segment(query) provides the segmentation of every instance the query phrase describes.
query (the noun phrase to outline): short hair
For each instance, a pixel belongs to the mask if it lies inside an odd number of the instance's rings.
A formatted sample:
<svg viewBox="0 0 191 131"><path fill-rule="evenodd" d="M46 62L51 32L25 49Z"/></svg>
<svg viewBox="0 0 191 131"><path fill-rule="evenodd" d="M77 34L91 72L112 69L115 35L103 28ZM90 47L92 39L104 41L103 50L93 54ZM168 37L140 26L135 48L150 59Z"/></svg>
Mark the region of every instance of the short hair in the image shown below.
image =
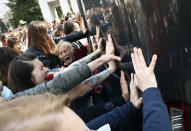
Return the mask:
<svg viewBox="0 0 191 131"><path fill-rule="evenodd" d="M69 21L65 22L64 27L64 31L65 35L67 35L73 32L74 30L74 26L72 22L67 22Z"/></svg>
<svg viewBox="0 0 191 131"><path fill-rule="evenodd" d="M90 18L90 22L91 22L93 26L99 26L100 24L100 20L99 22L98 16L94 15L93 14Z"/></svg>
<svg viewBox="0 0 191 131"><path fill-rule="evenodd" d="M59 56L59 49L62 48L68 48L73 54L74 50L74 47L71 45L73 44L67 41L60 40L58 44L57 44L55 48L54 53Z"/></svg>
<svg viewBox="0 0 191 131"><path fill-rule="evenodd" d="M61 32L64 32L64 24L59 24L57 27L57 31L59 32L63 31Z"/></svg>
<svg viewBox="0 0 191 131"><path fill-rule="evenodd" d="M60 24L64 24L65 22L65 18L63 18L60 20Z"/></svg>
<svg viewBox="0 0 191 131"><path fill-rule="evenodd" d="M16 37L12 37L8 38L7 42L7 46L10 48L13 48L16 43L17 43L19 39Z"/></svg>
<svg viewBox="0 0 191 131"><path fill-rule="evenodd" d="M15 58L11 63L9 67L8 74L8 87L13 91L11 92L15 93L26 90L27 89L34 87L35 85L32 81L32 71L34 70L34 66L30 63L28 62L32 61L38 58L35 55L31 54L27 53L29 54L22 54L22 55Z"/></svg>
<svg viewBox="0 0 191 131"><path fill-rule="evenodd" d="M16 52L12 49L7 47L1 47L0 50L0 58L1 56L0 61L0 80L4 83L2 84L7 85L8 82L7 79L9 66L12 60L17 56L18 56Z"/></svg>
<svg viewBox="0 0 191 131"><path fill-rule="evenodd" d="M46 129L46 131L56 131L56 127L57 127L61 124L56 117L57 116L64 111L64 107L68 106L70 102L68 98L67 94L63 95L56 95L58 96L49 93L45 93L45 94L38 95L32 96L34 95L28 96L22 96L18 98L14 99L10 100L12 101L1 102L0 107L0 129L3 130L30 131L34 130L37 131L41 131L42 129ZM53 117L54 118L50 120L48 119L45 119L49 117Z"/></svg>

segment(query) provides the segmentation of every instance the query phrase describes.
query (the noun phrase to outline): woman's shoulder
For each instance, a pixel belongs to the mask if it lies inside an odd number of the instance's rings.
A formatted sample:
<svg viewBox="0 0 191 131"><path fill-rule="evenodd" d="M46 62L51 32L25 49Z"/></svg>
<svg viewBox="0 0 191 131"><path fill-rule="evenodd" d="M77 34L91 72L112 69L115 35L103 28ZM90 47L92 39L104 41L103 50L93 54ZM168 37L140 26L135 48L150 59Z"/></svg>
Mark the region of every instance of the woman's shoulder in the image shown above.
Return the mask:
<svg viewBox="0 0 191 131"><path fill-rule="evenodd" d="M44 55L44 53L43 52L31 47L27 49L24 53L26 54L27 53L31 53L37 56Z"/></svg>

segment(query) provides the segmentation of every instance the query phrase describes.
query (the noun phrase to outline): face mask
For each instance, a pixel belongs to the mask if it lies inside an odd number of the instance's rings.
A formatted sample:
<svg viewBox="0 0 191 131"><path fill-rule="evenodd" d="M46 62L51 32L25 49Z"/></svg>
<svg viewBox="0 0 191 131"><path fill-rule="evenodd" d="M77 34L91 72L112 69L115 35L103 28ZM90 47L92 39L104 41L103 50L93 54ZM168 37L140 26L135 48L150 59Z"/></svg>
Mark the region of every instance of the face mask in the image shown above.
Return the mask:
<svg viewBox="0 0 191 131"><path fill-rule="evenodd" d="M103 126L98 129L97 131L111 131L110 125L108 124L107 124ZM89 131L90 130L87 126L87 131Z"/></svg>
<svg viewBox="0 0 191 131"><path fill-rule="evenodd" d="M13 96L12 91L8 88L4 86L3 85L3 90L1 94L4 100L8 100L12 98Z"/></svg>

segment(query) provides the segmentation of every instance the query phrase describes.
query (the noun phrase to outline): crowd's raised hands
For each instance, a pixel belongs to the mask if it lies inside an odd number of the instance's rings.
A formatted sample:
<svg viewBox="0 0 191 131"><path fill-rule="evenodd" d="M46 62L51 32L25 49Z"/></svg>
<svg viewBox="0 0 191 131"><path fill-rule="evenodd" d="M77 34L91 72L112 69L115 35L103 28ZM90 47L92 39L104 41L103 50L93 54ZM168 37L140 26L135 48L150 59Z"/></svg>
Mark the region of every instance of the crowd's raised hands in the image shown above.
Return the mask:
<svg viewBox="0 0 191 131"><path fill-rule="evenodd" d="M136 109L140 109L142 105L142 97L139 97L138 93L138 89L136 85L136 81L135 74L134 76L132 72L131 76L130 89L131 94L130 95L130 100L133 104Z"/></svg>
<svg viewBox="0 0 191 131"><path fill-rule="evenodd" d="M114 55L115 48L114 50L114 48L112 39L110 33L108 36L108 40L106 46L106 52L104 56L103 54L103 60L104 58L105 62L109 62L111 60L115 60L119 61L122 59L119 57Z"/></svg>
<svg viewBox="0 0 191 131"><path fill-rule="evenodd" d="M147 66L141 49L134 48L134 53L131 54L131 56L135 72L136 75L135 76L137 81L136 83L138 87L142 92L148 88L153 87L157 87L157 83L156 78L154 73L155 63L156 65L157 56L155 55L153 55L151 62L149 66Z"/></svg>
<svg viewBox="0 0 191 131"><path fill-rule="evenodd" d="M121 71L121 75L120 82L122 95L126 102L129 101L130 97L130 95L128 89L128 85L125 79L125 75L123 71Z"/></svg>

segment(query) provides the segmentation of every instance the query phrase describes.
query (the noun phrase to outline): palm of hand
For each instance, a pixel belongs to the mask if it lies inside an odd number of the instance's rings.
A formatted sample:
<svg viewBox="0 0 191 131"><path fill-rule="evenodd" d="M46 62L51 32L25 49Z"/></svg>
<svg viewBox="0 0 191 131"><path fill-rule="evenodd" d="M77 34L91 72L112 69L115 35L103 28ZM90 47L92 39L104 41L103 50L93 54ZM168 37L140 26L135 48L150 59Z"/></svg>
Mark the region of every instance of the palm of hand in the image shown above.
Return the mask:
<svg viewBox="0 0 191 131"><path fill-rule="evenodd" d="M136 85L137 81L136 83L136 78L132 73L131 75L130 90L130 100L133 104L135 108L140 109L142 105L142 97L139 97L138 92L138 90Z"/></svg>
<svg viewBox="0 0 191 131"><path fill-rule="evenodd" d="M115 52L113 44L113 42L110 34L108 37L108 41L106 45L106 54L113 54L114 56L114 50Z"/></svg>
<svg viewBox="0 0 191 131"><path fill-rule="evenodd" d="M156 63L157 57L158 56L154 55L148 68L145 61L145 60L142 53L141 49L134 48L134 54L131 55L134 68L136 74L137 86L141 89L139 90L143 91L148 88L153 87L157 87L157 84L154 72L154 68Z"/></svg>
<svg viewBox="0 0 191 131"><path fill-rule="evenodd" d="M121 71L121 75L120 82L121 87L122 95L126 101L128 101L130 96L129 97L128 85L125 79L125 76L123 71Z"/></svg>

